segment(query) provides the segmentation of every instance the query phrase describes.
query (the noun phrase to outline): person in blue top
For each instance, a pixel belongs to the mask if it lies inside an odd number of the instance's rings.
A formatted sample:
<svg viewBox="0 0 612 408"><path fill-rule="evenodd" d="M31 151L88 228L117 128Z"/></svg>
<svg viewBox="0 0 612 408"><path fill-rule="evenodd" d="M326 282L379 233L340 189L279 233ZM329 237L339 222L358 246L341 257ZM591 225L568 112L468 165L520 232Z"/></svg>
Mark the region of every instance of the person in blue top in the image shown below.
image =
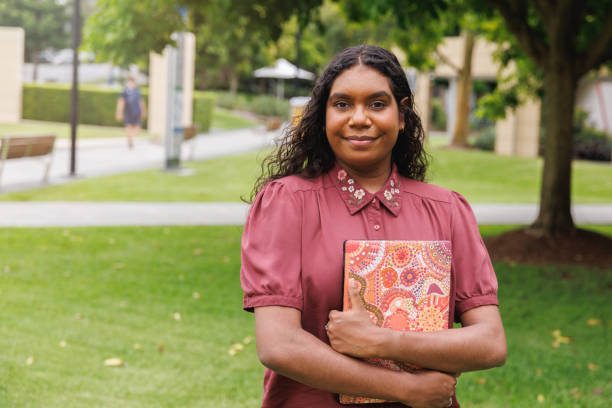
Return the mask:
<svg viewBox="0 0 612 408"><path fill-rule="evenodd" d="M128 140L128 145L130 149L133 148L134 142L134 137L140 132L142 119L146 116L146 106L139 90L137 86L134 78L130 76L127 80L126 85L118 100L116 111L116 117L117 121L123 121L124 123Z"/></svg>

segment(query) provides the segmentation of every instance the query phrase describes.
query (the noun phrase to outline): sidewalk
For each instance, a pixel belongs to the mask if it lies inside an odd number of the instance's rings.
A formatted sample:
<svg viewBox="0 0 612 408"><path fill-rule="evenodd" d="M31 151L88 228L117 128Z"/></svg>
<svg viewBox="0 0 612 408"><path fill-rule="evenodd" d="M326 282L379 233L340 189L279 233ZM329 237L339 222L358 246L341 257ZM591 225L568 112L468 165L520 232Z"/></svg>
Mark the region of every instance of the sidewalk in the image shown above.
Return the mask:
<svg viewBox="0 0 612 408"><path fill-rule="evenodd" d="M136 138L134 149L130 150L127 146L127 138L108 138L106 139L87 139L77 140L76 168L77 178L86 178L156 168L163 169L165 164L165 149L163 143L155 143L145 138ZM194 143L194 160L202 160L256 150L272 145L274 138L279 135L279 131L268 132L261 127L225 131L218 130L199 135L191 141L184 143L181 160L186 160L190 157L191 143ZM39 158L12 159L6 162L0 185L0 193L19 191L42 187L46 185L42 181L44 162ZM50 175L49 185L62 184L75 180L69 176L70 140L60 138L56 143Z"/></svg>

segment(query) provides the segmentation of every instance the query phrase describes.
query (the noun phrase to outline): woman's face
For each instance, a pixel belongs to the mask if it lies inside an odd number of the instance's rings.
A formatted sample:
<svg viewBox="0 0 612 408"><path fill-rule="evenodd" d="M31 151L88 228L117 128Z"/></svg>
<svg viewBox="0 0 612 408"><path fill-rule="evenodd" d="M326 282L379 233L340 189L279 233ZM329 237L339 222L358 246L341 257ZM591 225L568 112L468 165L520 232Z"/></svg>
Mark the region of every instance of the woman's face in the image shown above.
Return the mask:
<svg viewBox="0 0 612 408"><path fill-rule="evenodd" d="M326 136L336 159L342 167L361 173L374 175L390 169L392 150L398 138L398 132L404 128L404 121L389 85L388 79L378 71L364 65L356 65L340 74L332 84L326 108Z"/></svg>

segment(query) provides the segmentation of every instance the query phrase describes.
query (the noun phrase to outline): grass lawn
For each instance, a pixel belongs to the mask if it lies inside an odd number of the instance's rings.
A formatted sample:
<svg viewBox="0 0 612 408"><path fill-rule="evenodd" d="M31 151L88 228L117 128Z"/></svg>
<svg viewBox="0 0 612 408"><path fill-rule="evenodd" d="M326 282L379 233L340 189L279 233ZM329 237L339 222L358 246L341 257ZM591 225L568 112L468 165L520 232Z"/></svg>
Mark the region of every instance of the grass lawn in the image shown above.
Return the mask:
<svg viewBox="0 0 612 408"><path fill-rule="evenodd" d="M76 201L98 200L103 201L238 201L241 195L249 194L253 181L260 171L259 162L265 155L261 151L237 156L185 164L197 171L193 176L182 177L153 170L77 181L69 184L10 194L0 194L0 200L51 201L55 200ZM533 159L497 156L492 153L474 150L462 151L433 147L432 151L432 163L428 177L430 182L461 192L470 202L537 203L539 199L540 178L542 163L541 159ZM572 191L574 203L612 203L612 165L577 160L574 164Z"/></svg>
<svg viewBox="0 0 612 408"><path fill-rule="evenodd" d="M263 370L255 354L253 316L242 311L239 281L239 250L241 227L156 227L152 228L83 228L5 229L0 232L0 293L2 317L0 332L0 406L9 408L36 407L259 407ZM501 307L510 349L506 366L489 371L463 374L459 379L458 394L464 405L477 408L536 407L609 407L612 396L612 359L609 352L610 328L610 271L497 264ZM573 340L553 349L554 329ZM108 367L103 363L113 357L125 362L123 367ZM506 228L487 227L482 233L498 232ZM612 234L612 227L598 227L600 231Z"/></svg>
<svg viewBox="0 0 612 408"><path fill-rule="evenodd" d="M235 129L256 126L259 122L247 119L241 116L239 116L229 110L219 107L214 107L213 118L211 127L217 129L225 129L223 130Z"/></svg>

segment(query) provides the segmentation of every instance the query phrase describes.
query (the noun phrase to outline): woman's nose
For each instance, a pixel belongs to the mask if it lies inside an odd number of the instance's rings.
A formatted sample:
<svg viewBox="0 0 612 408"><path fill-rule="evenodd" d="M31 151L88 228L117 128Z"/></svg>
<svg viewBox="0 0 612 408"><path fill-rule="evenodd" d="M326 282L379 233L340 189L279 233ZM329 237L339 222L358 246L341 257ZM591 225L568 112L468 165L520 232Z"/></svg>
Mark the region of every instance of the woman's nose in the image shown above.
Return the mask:
<svg viewBox="0 0 612 408"><path fill-rule="evenodd" d="M350 126L369 126L371 123L369 117L368 117L366 108L357 104L353 110L349 123Z"/></svg>

